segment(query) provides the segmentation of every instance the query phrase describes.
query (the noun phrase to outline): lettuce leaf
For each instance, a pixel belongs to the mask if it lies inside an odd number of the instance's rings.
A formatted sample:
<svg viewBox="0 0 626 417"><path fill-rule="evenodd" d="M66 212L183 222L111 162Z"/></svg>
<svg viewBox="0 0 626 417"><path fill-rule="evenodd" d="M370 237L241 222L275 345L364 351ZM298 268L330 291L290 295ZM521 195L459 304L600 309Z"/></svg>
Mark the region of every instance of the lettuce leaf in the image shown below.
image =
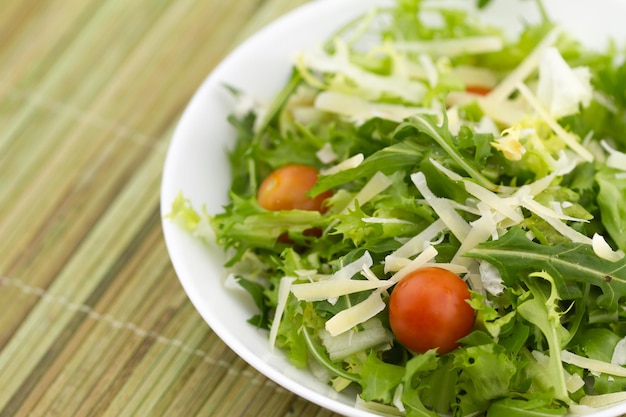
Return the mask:
<svg viewBox="0 0 626 417"><path fill-rule="evenodd" d="M477 248L470 251L465 256L481 259L490 263L499 270L506 285L515 287L521 284L520 278L534 272L545 271L554 279L559 295L564 299L574 299L582 296L581 284L591 284L602 290L602 294L598 298L598 305L609 311L616 311L619 307L620 301L626 294L626 258L614 263L597 256L590 245L568 242L552 246L547 246L536 243L528 239L525 232L517 227L513 227L498 240L480 244Z"/></svg>

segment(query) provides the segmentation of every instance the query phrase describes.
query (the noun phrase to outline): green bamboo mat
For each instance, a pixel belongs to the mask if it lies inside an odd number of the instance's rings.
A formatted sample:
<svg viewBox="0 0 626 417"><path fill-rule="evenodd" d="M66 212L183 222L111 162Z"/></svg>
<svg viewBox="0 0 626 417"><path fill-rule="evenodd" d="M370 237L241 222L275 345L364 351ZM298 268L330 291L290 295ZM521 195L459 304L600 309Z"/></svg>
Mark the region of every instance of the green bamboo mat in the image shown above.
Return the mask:
<svg viewBox="0 0 626 417"><path fill-rule="evenodd" d="M172 131L184 107L205 76L236 45L267 22L304 2L289 0L1 0L0 5L0 416L334 416L330 413L286 391L251 368L222 343L197 314L179 284L166 253L160 226L159 191L162 166Z"/></svg>

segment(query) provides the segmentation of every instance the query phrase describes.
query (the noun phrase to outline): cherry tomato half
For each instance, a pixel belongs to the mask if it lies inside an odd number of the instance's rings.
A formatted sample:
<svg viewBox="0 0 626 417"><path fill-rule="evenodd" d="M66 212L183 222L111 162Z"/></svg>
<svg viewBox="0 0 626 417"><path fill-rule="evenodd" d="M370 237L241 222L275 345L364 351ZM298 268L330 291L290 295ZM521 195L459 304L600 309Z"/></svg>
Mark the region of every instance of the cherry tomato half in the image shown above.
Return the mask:
<svg viewBox="0 0 626 417"><path fill-rule="evenodd" d="M396 284L390 296L389 303L389 319L392 330L399 342L412 351L419 353L423 353L431 349L438 348L438 353L443 354L455 349L458 345L458 340L471 332L474 321L474 309L466 302L470 297L469 290L465 282L457 275L445 269L434 267L427 267L413 271Z"/></svg>
<svg viewBox="0 0 626 417"><path fill-rule="evenodd" d="M318 171L313 167L304 165L290 164L277 169L264 179L259 188L257 198L260 205L270 211L291 210L295 209L324 212L326 209L323 202L332 195L332 191L327 191L318 195L314 198L310 198L305 194L316 184L318 177Z"/></svg>

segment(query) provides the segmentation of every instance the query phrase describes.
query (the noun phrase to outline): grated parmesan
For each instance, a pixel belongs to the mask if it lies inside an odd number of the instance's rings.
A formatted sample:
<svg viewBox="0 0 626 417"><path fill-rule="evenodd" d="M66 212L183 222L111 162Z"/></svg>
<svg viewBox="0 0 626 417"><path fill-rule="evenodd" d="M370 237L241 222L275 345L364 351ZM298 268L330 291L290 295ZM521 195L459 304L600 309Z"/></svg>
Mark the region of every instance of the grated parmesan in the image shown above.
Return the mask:
<svg viewBox="0 0 626 417"><path fill-rule="evenodd" d="M367 299L356 305L341 311L334 316L325 323L325 328L332 336L336 336L345 332L351 329L355 326L364 322L370 319L382 311L386 308L386 304L382 299L380 291L374 291Z"/></svg>

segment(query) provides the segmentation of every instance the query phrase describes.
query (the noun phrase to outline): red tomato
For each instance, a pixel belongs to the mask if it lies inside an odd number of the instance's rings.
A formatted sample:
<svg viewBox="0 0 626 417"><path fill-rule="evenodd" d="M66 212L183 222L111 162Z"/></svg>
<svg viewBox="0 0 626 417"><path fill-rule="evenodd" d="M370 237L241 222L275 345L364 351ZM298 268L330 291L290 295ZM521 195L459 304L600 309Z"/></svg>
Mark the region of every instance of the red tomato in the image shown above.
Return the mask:
<svg viewBox="0 0 626 417"><path fill-rule="evenodd" d="M471 332L474 321L474 309L466 302L470 297L469 290L465 282L457 275L447 270L436 267L427 267L413 271L396 284L389 299L389 317L392 330L397 339L406 347L415 352L422 353L434 348L438 348L438 353L443 354L455 349L458 345L458 340Z"/></svg>
<svg viewBox="0 0 626 417"><path fill-rule="evenodd" d="M484 96L491 92L491 88L483 86L473 86L469 85L471 86L466 86L466 92Z"/></svg>
<svg viewBox="0 0 626 417"><path fill-rule="evenodd" d="M304 165L290 164L277 169L264 179L259 188L257 196L258 201L261 206L268 210L274 211L298 209L324 212L325 208L323 202L332 195L332 191L327 191L318 195L314 198L310 198L305 194L317 183L318 173L314 167Z"/></svg>

